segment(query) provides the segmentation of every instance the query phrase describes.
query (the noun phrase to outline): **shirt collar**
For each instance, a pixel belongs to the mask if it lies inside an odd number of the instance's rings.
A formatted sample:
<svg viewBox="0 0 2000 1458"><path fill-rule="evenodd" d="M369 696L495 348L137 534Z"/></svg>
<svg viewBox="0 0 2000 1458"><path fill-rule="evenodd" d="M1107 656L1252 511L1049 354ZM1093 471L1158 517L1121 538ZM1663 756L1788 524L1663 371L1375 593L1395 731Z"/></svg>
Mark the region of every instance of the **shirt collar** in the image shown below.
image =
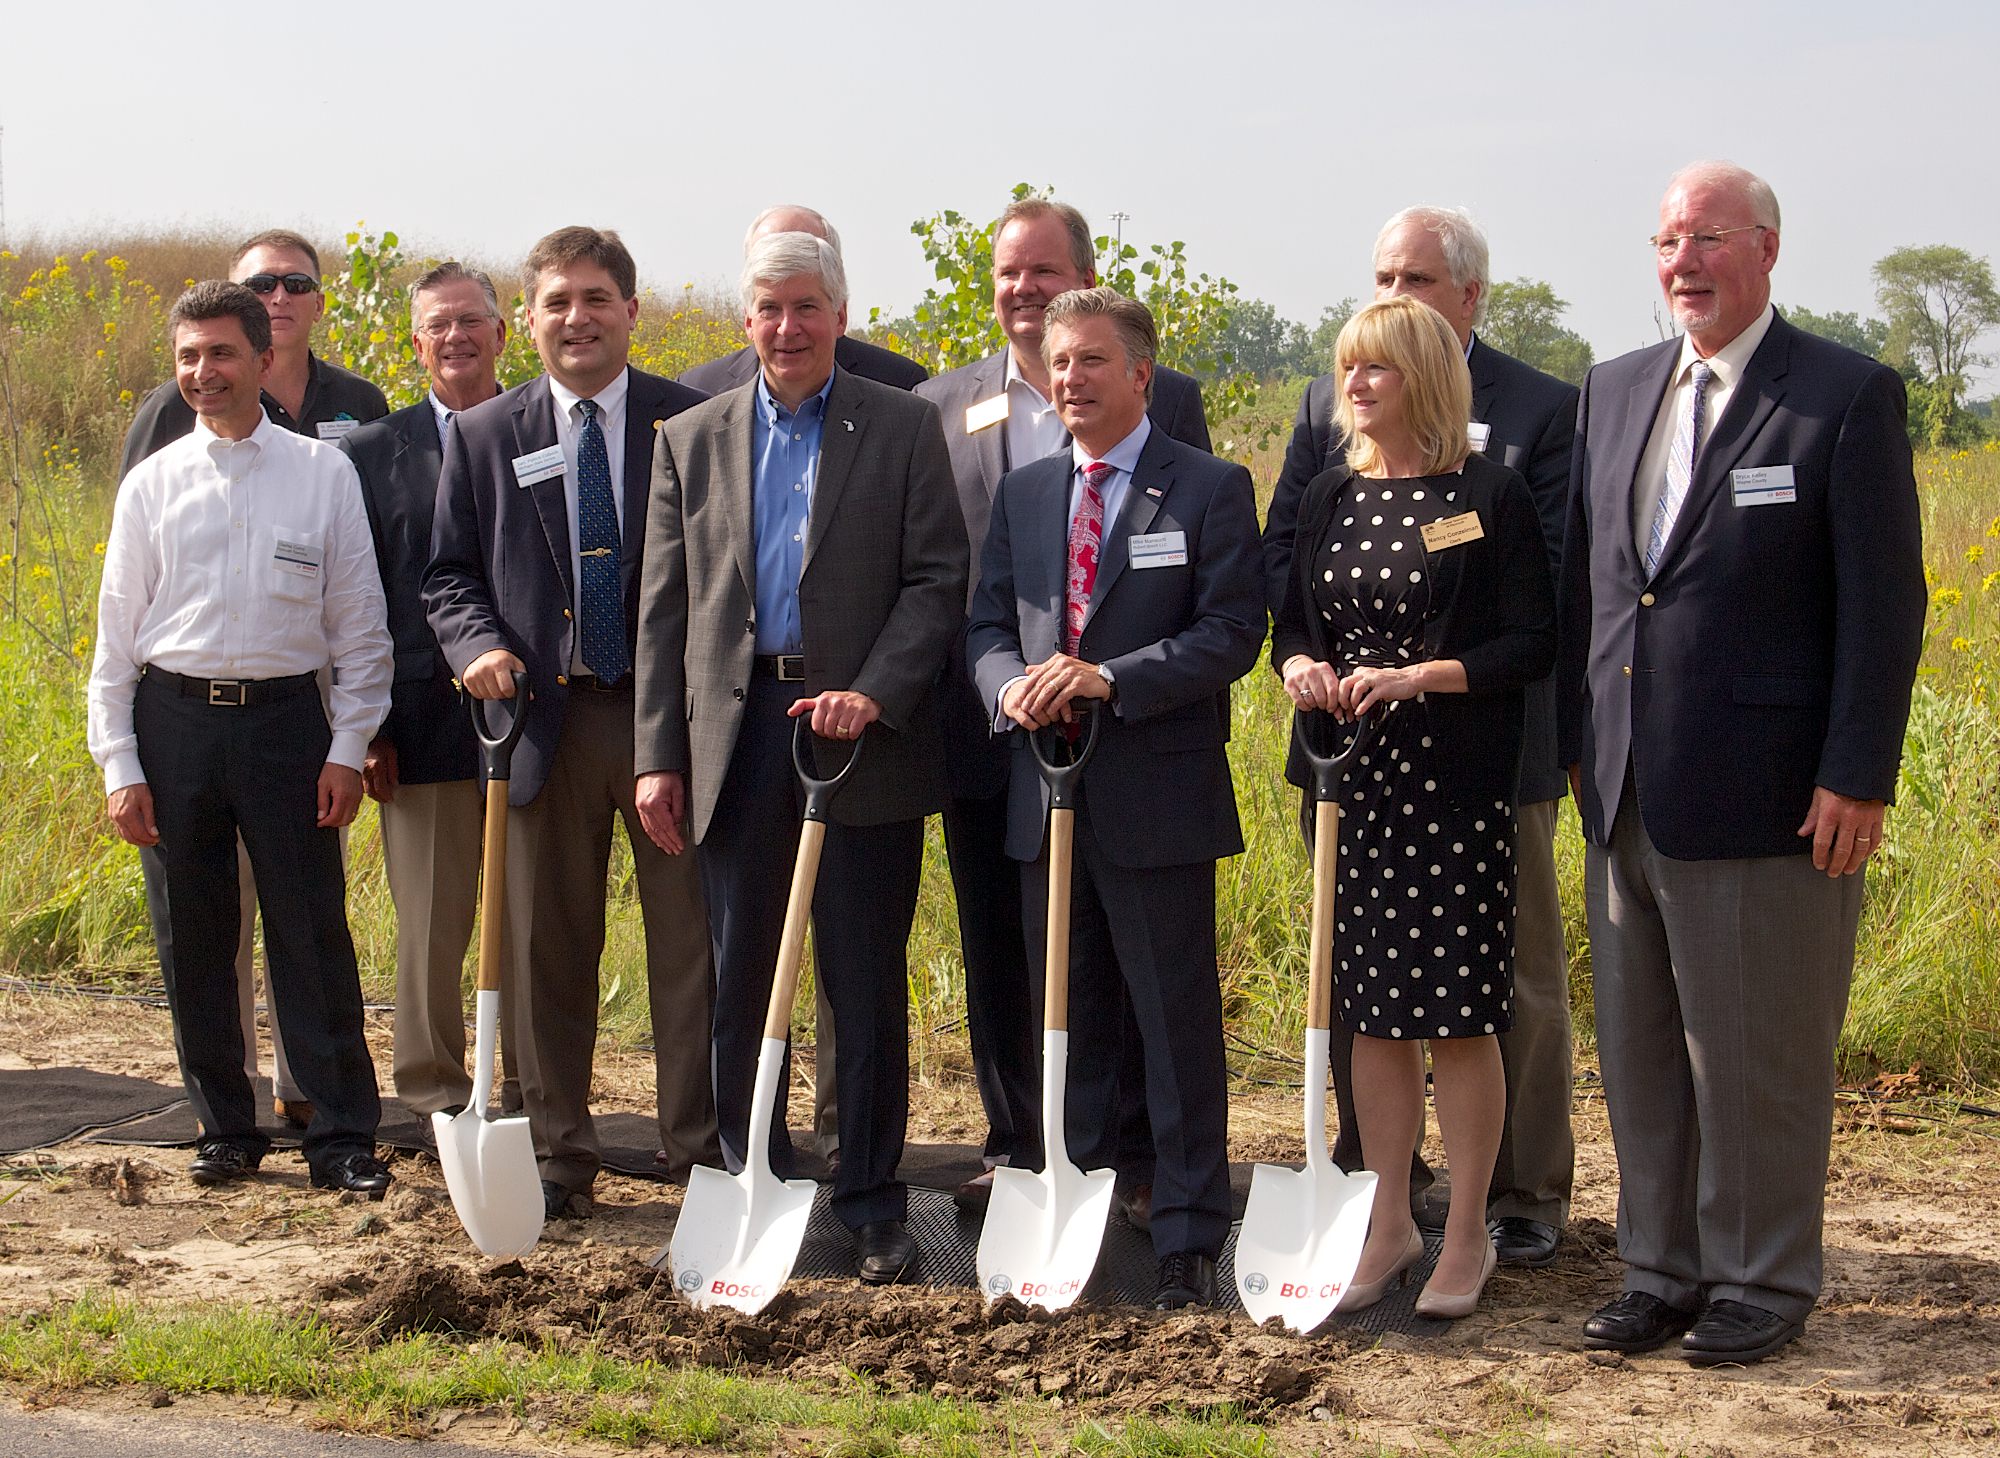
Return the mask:
<svg viewBox="0 0 2000 1458"><path fill-rule="evenodd" d="M629 389L630 368L621 369L613 381L592 397L602 413L609 414L621 409ZM566 416L572 415L578 403L584 398L571 390L551 375L549 379L552 394L559 410Z"/></svg>
<svg viewBox="0 0 2000 1458"><path fill-rule="evenodd" d="M433 410L441 443L445 435L450 417L456 412L442 402L433 389L428 393L427 398Z"/></svg>
<svg viewBox="0 0 2000 1458"><path fill-rule="evenodd" d="M1475 330L1469 335L1463 350L1464 358L1469 362L1471 352L1478 338Z"/></svg>
<svg viewBox="0 0 2000 1458"><path fill-rule="evenodd" d="M214 432L205 419L197 415L193 433L202 438L203 448L212 453L217 444L230 447L245 443L227 439ZM245 440L256 447L259 454L279 429L266 412L261 411L258 426Z"/></svg>
<svg viewBox="0 0 2000 1458"><path fill-rule="evenodd" d="M839 373L838 365L831 371L826 382L815 394L802 404L798 412L786 411L769 391L762 366L757 369L755 392L759 404L760 416L767 424L775 424L781 415L795 415L804 412L815 399L818 403L817 413L823 420L827 403L835 376Z"/></svg>
<svg viewBox="0 0 2000 1458"><path fill-rule="evenodd" d="M1017 383L1023 385L1042 401L1047 408L1053 408L1052 401L1020 373L1011 345L1004 348L1005 364L1003 378L1003 390L1009 390Z"/></svg>
<svg viewBox="0 0 2000 1458"><path fill-rule="evenodd" d="M1142 415L1139 425L1115 446L1102 456L1093 458L1073 438L1071 443L1074 468L1080 471L1094 460L1109 464L1130 476L1134 471L1151 431L1150 417Z"/></svg>
<svg viewBox="0 0 2000 1458"><path fill-rule="evenodd" d="M1732 389L1766 335L1774 317L1774 308L1768 303L1760 317L1705 361L1723 387ZM1675 387L1687 378L1693 365L1701 358L1696 352L1691 336L1685 335L1674 379Z"/></svg>

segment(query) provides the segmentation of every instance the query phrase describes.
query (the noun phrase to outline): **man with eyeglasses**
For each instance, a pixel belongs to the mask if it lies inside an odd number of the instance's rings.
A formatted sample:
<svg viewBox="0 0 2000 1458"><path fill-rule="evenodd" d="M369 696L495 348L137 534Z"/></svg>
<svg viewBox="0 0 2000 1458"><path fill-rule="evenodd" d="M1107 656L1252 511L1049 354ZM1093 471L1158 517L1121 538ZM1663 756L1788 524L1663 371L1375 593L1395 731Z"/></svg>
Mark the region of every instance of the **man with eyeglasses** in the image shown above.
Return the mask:
<svg viewBox="0 0 2000 1458"><path fill-rule="evenodd" d="M311 242L298 233L283 229L262 231L238 247L229 275L259 297L271 322L273 361L264 378L260 399L265 414L281 429L334 442L360 424L380 419L389 412L385 396L367 380L310 353L310 330L324 311L318 254ZM171 378L143 399L126 434L119 475L121 481L139 462L194 430L196 415ZM247 852L239 846L241 933L237 966L247 1074L257 1077L255 940L258 912L255 882ZM313 1110L292 1078L277 1020L274 1014L270 1019L276 1114L297 1130L310 1124ZM172 953L163 867L150 847L140 855L150 917L162 966L171 967ZM323 699L331 686L322 684Z"/></svg>
<svg viewBox="0 0 2000 1458"><path fill-rule="evenodd" d="M385 868L398 922L393 1074L398 1097L419 1115L462 1112L473 1083L466 1069L461 975L477 909L483 828L477 745L464 698L425 615L420 588L428 562L444 438L454 416L499 394L495 363L508 335L494 286L485 273L451 260L429 269L410 285L412 344L431 381L424 399L349 434L339 445L357 467L381 573L396 656L391 705L362 765L364 791L379 803ZM502 976L503 1109L519 1109L522 1097L512 1075L518 1046L513 983Z"/></svg>
<svg viewBox="0 0 2000 1458"><path fill-rule="evenodd" d="M1584 1323L1585 1345L1635 1353L1681 1338L1681 1355L1696 1366L1757 1362L1797 1338L1821 1290L1824 1187L1834 1106L1835 1050L1847 1002L1866 861L1879 844L1894 787L1927 608L1904 386L1892 369L1791 326L1771 308L1769 276L1779 256L1779 206L1768 183L1731 163L1695 162L1670 180L1653 244L1661 287L1683 337L1596 366L1583 383L1562 571L1558 741L1583 818L1598 1050L1620 1174L1619 1248L1625 1292Z"/></svg>

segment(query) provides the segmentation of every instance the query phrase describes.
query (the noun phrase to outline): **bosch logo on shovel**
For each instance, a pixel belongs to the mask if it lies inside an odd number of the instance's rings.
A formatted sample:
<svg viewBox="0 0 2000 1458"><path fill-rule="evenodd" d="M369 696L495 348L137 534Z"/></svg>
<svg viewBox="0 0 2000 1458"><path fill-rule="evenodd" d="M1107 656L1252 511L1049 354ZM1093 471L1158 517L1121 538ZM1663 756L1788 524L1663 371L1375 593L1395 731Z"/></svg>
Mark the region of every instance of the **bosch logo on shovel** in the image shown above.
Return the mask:
<svg viewBox="0 0 2000 1458"><path fill-rule="evenodd" d="M1294 1283L1290 1282L1280 1283L1280 1299L1302 1300L1315 1297L1322 1299L1337 1298L1343 1287L1342 1281L1321 1282L1317 1287L1308 1282Z"/></svg>
<svg viewBox="0 0 2000 1458"><path fill-rule="evenodd" d="M1002 1273L996 1273L987 1281L986 1286L988 1293L996 1299L1007 1294L1012 1288L1011 1278Z"/></svg>
<svg viewBox="0 0 2000 1458"><path fill-rule="evenodd" d="M684 1292L692 1292L700 1289L704 1281L704 1277L699 1271L687 1270L680 1273L676 1284Z"/></svg>
<svg viewBox="0 0 2000 1458"><path fill-rule="evenodd" d="M1245 1275L1242 1282L1242 1289L1253 1295L1262 1295L1268 1288L1268 1279L1261 1273L1252 1272Z"/></svg>
<svg viewBox="0 0 2000 1458"><path fill-rule="evenodd" d="M734 1283L716 1279L709 1288L709 1295L727 1299L750 1298L762 1298L767 1292L763 1284Z"/></svg>

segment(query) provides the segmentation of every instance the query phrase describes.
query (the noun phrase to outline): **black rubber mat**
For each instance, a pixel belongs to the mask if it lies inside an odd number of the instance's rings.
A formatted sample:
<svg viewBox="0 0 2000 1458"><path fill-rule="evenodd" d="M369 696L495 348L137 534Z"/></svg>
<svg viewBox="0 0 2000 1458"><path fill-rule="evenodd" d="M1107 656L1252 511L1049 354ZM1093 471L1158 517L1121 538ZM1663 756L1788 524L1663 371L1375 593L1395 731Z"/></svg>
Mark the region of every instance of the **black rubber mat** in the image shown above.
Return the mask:
<svg viewBox="0 0 2000 1458"><path fill-rule="evenodd" d="M65 1142L89 1131L129 1121L164 1110L183 1098L182 1090L141 1079L74 1067L0 1071L0 1154L10 1155Z"/></svg>

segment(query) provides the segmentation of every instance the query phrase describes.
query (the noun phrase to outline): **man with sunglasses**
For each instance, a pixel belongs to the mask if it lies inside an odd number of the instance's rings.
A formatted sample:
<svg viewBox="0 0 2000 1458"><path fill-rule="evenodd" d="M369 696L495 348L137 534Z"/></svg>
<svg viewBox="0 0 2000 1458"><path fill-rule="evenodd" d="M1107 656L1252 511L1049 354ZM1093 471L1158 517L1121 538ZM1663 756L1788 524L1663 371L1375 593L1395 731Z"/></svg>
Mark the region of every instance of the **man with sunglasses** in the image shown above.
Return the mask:
<svg viewBox="0 0 2000 1458"><path fill-rule="evenodd" d="M310 331L324 311L318 254L311 242L298 233L280 229L261 232L239 246L229 276L258 296L270 318L273 361L263 379L260 400L265 414L282 430L335 442L357 426L389 414L383 392L357 374L317 358L309 349ZM144 398L126 435L119 475L121 481L138 463L193 431L197 415L170 378ZM247 1073L254 1079L258 1075L255 1006L256 888L247 853L239 846L241 933L237 962ZM275 1016L270 1019L276 1114L301 1129L311 1121L312 1109L292 1078ZM172 955L163 866L149 847L141 855L149 912L161 963L171 971Z"/></svg>

